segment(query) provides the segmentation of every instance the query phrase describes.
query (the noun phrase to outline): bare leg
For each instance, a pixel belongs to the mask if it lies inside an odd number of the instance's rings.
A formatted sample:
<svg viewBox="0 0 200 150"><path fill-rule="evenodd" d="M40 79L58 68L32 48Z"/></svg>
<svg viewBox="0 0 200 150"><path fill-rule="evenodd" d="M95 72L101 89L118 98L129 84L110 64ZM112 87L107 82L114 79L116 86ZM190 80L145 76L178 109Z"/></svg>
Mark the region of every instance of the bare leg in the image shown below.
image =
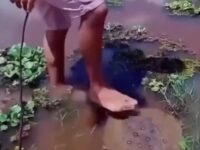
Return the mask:
<svg viewBox="0 0 200 150"><path fill-rule="evenodd" d="M105 19L107 14L107 8L106 4L102 4L101 6L83 16L82 19L80 29L80 48L82 51L84 58L90 81L90 93L92 100L98 103L105 108L111 111L118 112L116 111L130 110L134 109L136 104L137 104L137 101L109 87L104 81L101 69L101 65L102 45L102 37Z"/></svg>
<svg viewBox="0 0 200 150"><path fill-rule="evenodd" d="M57 89L59 89L55 91L60 91L60 88L65 88L64 83L65 85L64 68L64 47L66 35L68 31L69 30L50 30L46 32L44 40L44 51L45 57L47 61L47 65L50 79L50 85L54 90Z"/></svg>

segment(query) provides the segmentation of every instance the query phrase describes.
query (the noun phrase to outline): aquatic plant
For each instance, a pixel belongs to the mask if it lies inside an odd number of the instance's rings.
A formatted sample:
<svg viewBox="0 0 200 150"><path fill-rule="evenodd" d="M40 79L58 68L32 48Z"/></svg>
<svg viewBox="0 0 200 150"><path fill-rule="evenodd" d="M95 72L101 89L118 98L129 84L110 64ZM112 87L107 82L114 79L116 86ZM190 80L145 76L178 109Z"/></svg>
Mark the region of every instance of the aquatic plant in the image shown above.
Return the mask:
<svg viewBox="0 0 200 150"><path fill-rule="evenodd" d="M0 131L4 131L10 128L11 127L15 127L19 125L20 121L21 114L22 108L17 104L13 106L8 110L10 111L6 112L5 113L0 110ZM25 122L29 119L34 117L34 114L35 102L31 100L27 102L24 108L25 108L24 115Z"/></svg>
<svg viewBox="0 0 200 150"><path fill-rule="evenodd" d="M176 15L189 15L193 16L196 15L200 15L200 7L195 5L191 0L169 0L171 1L165 4L165 8L171 12L172 13Z"/></svg>
<svg viewBox="0 0 200 150"><path fill-rule="evenodd" d="M185 138L183 137L179 143L180 149L183 150L190 150L190 142L189 138Z"/></svg>
<svg viewBox="0 0 200 150"><path fill-rule="evenodd" d="M146 28L139 25L138 26L134 26L128 29L123 26L124 25L118 24L114 24L108 23L105 27L104 35L103 37L105 44L110 44L118 42L123 43L127 43L131 41L132 40L140 41L146 39L147 37L147 35Z"/></svg>
<svg viewBox="0 0 200 150"><path fill-rule="evenodd" d="M143 85L144 85L150 89L151 91L161 93L164 97L165 99L171 107L174 107L174 103L175 105L179 104L182 106L188 98L187 96L192 94L192 88L189 89L187 88L188 80L190 80L198 70L200 67L200 60L186 59L184 60L185 66L185 68L183 72L179 73L168 74L150 73L149 76L143 79ZM174 98L173 100L168 98L169 96L173 96Z"/></svg>
<svg viewBox="0 0 200 150"><path fill-rule="evenodd" d="M23 74L22 76L24 81L24 85L27 85L35 83L42 75L44 75L46 67L45 66L45 61L42 48L39 47L35 48L30 47L25 44L23 49L22 56ZM6 50L0 53L0 74L3 78L8 80L15 84L15 85L19 83L19 60L20 56L19 53L20 49L20 45L13 45L13 46Z"/></svg>
<svg viewBox="0 0 200 150"><path fill-rule="evenodd" d="M56 99L50 98L49 91L46 89L48 88L38 88L33 91L32 98L26 102L25 101L24 107L25 111L24 112L24 116L25 122L29 122L29 119L34 118L36 110L41 107L49 110L50 109L54 109L60 108L62 100L65 100L63 99ZM20 118L22 109L20 105L16 104L17 105L13 105L8 111L4 112L0 110L0 131L4 131L10 128L10 127L14 127L18 126L20 122ZM68 98L67 95L66 98Z"/></svg>
<svg viewBox="0 0 200 150"><path fill-rule="evenodd" d="M193 137L185 136L187 137L182 137L182 138L179 143L180 150L199 150L200 148L199 142L193 140L195 139Z"/></svg>
<svg viewBox="0 0 200 150"><path fill-rule="evenodd" d="M177 51L187 52L189 51L181 40L176 41L168 39L169 38L163 37L158 37L150 35L147 29L144 27L140 25L136 25L128 28L125 28L122 24L114 23L109 23L105 26L104 30L104 34L103 37L105 45L105 46L110 45L117 47L122 44L129 45L130 47L130 43L135 41L140 42L147 42L152 43L157 42L159 45L159 50L156 55L157 56L164 56L170 53L171 52L179 52Z"/></svg>
<svg viewBox="0 0 200 150"><path fill-rule="evenodd" d="M51 98L50 95L50 94L49 90L45 87L41 88L35 89L33 91L32 99L35 103L37 107L40 107L48 109L55 109L60 107L62 99ZM64 97L67 98L68 98L68 96Z"/></svg>
<svg viewBox="0 0 200 150"><path fill-rule="evenodd" d="M164 55L168 53L169 52L185 51L187 51L186 47L182 42L178 41L178 42L170 40L166 38L159 38L158 41L160 45L159 49L162 55Z"/></svg>

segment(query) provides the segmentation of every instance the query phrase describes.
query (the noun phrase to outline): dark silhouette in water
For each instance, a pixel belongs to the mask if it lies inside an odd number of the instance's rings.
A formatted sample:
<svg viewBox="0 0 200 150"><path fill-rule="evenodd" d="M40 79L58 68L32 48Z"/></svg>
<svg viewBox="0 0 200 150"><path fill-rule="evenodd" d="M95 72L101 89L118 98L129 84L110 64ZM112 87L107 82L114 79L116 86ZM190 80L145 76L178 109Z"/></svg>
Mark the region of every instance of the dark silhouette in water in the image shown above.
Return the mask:
<svg viewBox="0 0 200 150"><path fill-rule="evenodd" d="M137 49L131 50L128 45L120 45L120 47L114 47L109 46L104 49L102 64L103 64L103 70L105 77L107 81L112 87L125 94L138 100L138 103L140 107L147 105L145 99L140 91L142 86L141 83L143 78L147 75L147 71L163 73L173 73L180 72L185 68L183 61L175 58L160 57L151 57L147 58L142 50ZM69 83L75 86L79 86L89 88L89 80L85 68L84 64L84 60L81 58L71 67L70 74L68 78ZM119 116L123 119L125 115L121 114L115 115L118 113L111 113L114 117Z"/></svg>

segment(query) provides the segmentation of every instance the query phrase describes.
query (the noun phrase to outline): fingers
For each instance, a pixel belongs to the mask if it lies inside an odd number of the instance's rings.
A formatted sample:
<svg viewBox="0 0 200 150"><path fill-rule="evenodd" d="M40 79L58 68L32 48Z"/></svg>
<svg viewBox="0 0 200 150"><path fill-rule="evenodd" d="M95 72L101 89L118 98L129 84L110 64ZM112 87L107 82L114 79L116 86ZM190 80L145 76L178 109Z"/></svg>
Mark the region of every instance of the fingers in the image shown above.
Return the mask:
<svg viewBox="0 0 200 150"><path fill-rule="evenodd" d="M21 3L20 3L22 7L26 12L27 10L27 8L28 0L21 0Z"/></svg>
<svg viewBox="0 0 200 150"><path fill-rule="evenodd" d="M21 5L21 0L15 0L15 3L18 8L19 8L23 7Z"/></svg>
<svg viewBox="0 0 200 150"><path fill-rule="evenodd" d="M25 9L29 12L31 12L34 6L35 2L35 0L29 0L27 4L27 9Z"/></svg>
<svg viewBox="0 0 200 150"><path fill-rule="evenodd" d="M21 0L10 0L11 3L15 3L18 8L21 8L22 7L21 2Z"/></svg>
<svg viewBox="0 0 200 150"><path fill-rule="evenodd" d="M23 8L25 11L29 12L33 9L35 1L36 0L10 0L11 3L15 3L18 8Z"/></svg>
<svg viewBox="0 0 200 150"><path fill-rule="evenodd" d="M11 3L14 3L16 1L14 0L10 0Z"/></svg>

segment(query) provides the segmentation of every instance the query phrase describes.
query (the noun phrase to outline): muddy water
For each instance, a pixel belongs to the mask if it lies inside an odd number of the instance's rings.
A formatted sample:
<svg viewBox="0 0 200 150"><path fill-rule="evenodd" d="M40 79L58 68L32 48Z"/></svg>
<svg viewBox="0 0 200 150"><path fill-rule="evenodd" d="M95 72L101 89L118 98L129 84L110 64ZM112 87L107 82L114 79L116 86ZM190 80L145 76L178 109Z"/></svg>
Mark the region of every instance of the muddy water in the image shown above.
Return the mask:
<svg viewBox="0 0 200 150"><path fill-rule="evenodd" d="M127 133L133 132L133 128L129 130L124 124L124 120L114 118L110 116L108 118L108 122L105 121L101 126L95 126L95 122L99 115L103 116L104 112L95 110L85 103L87 99L87 95L85 91L75 90L71 98L75 103L76 106L73 109L72 116L69 114L66 115L66 119L63 121L55 114L44 110L39 112L37 116L38 125L37 123L31 131L30 137L26 140L24 140L24 144L27 150L32 145L36 146L40 150L53 150L57 149L60 150L64 149L83 150L102 150L103 147L109 147L110 150L114 150L116 139L120 145L126 149L120 149L121 150L148 150L147 148L154 146L155 150L168 150L169 146L171 150L177 150L178 145L177 144L181 136L181 126L179 122L172 117L160 110L160 105L156 102L157 98L155 95L147 93L141 90L141 80L146 75L146 71L137 69L132 71L127 71L115 74L115 68L111 65L113 54L118 50L114 49L105 49L103 56L103 64L104 72L109 83L118 90L130 96L137 98L142 105L146 103L149 109L146 114L146 109L141 109L141 113L138 117L132 116L126 119L127 123L131 124L134 129L140 128L140 124L145 124L147 130L140 132L140 138L136 138L137 142L130 145L125 142L131 135ZM83 59L79 59L72 67L69 77L72 84L77 85L82 85L86 86L89 84L84 66ZM151 141L150 144L145 142L146 137L151 137ZM149 134L150 130L156 130L155 134ZM168 143L163 143L162 139L167 139ZM127 131L121 133L115 132L120 130ZM139 145L143 143L141 148L137 146L139 141ZM0 134L0 138L5 139L3 135ZM133 147L137 147L137 149L132 149ZM134 122L135 119L139 121ZM109 138L113 136L116 138ZM174 137L172 141L171 136ZM15 95L18 93L12 93ZM9 140L9 137L5 138Z"/></svg>
<svg viewBox="0 0 200 150"><path fill-rule="evenodd" d="M29 148L33 143L41 150L67 149L80 150L101 150L104 144L102 140L108 138L108 135L103 136L104 131L111 134L113 130L100 128L93 129L93 113L87 105L84 104L77 107L78 112L79 115L65 124L63 129L61 128L59 123L52 118L53 117L46 112L42 112L39 115L40 122L31 135L30 140L26 141ZM198 40L198 36L200 33L199 18L183 18L169 17L162 8L163 0L139 0L135 1L127 0L122 8L111 8L107 21L123 23L128 26L138 24L146 26L148 30L157 36L168 33L169 38L183 40L189 48L196 50L197 54L199 51L200 44ZM20 42L20 34L24 16L23 11L17 10L13 5L9 4L9 1L2 1L0 5L0 48L4 48L16 43ZM127 72L111 78L113 75L111 67L106 67L105 70L110 70L107 73L108 79L114 87L131 96L136 96L133 92L137 89L132 88L132 81L139 81L134 85L139 86L141 79L145 74L144 72L133 72L131 73ZM29 21L28 24L26 40L30 45L41 45L44 31L44 26L38 16L37 12L33 12ZM77 30L79 21L75 20L69 34L67 40L66 47L70 52L77 47ZM172 129L170 133L166 131L166 134L169 133L167 138L176 137L173 144L176 144L180 136L180 125L174 120L169 124L169 128ZM85 72L86 71L74 68L79 71L78 76L72 76L75 82L85 81L84 84L88 82L84 80L86 77ZM155 97L147 94L145 97L153 102L150 102L152 108L151 115L158 114L155 101ZM108 125L112 124L116 126L115 130L122 129L118 123L113 123L117 120L108 122ZM158 121L161 122L165 122L166 117L161 117L159 116L157 121L154 120L154 124ZM106 60L110 59L112 55L107 50L106 55ZM83 98L84 92L80 95L78 93L76 97L80 97L85 101L86 97ZM128 82L119 83L119 79ZM112 144L112 141L106 145ZM158 122L157 127L159 129L159 124ZM160 128L161 131L166 129ZM82 62L80 62L81 66Z"/></svg>
<svg viewBox="0 0 200 150"><path fill-rule="evenodd" d="M159 36L167 33L170 38L177 40L177 39L181 40L181 39L185 42L187 46L199 52L200 42L199 44L200 25L199 27L200 22L199 18L190 18L180 17L180 18L168 16L166 12L162 7L164 0L125 0L123 8L111 8L108 17L107 22L111 21L112 22L118 22L122 23L126 25L131 25L140 24L145 26L155 35ZM20 41L21 26L23 21L24 15L23 11L17 9L7 1L1 1L0 10L0 48L4 48L9 46ZM27 32L26 40L28 44L35 45L41 45L41 43L44 31L44 26L41 20L38 16L37 12L33 12L29 21ZM68 37L68 44L66 44L67 49L70 51L77 47L77 42L78 32L77 30L79 22L78 20L74 20L72 28Z"/></svg>

